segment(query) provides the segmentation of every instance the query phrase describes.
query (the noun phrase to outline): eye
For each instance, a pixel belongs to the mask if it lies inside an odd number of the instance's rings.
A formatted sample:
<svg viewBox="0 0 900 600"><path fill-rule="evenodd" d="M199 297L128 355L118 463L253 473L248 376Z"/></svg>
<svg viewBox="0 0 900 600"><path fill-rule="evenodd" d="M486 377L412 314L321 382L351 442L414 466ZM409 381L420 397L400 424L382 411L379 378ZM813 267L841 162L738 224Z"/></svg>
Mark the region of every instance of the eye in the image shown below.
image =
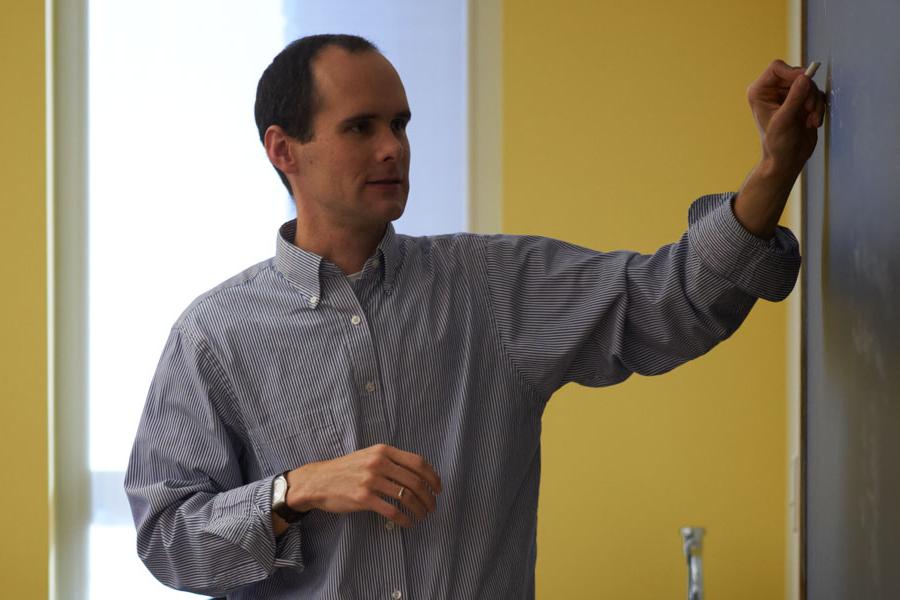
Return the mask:
<svg viewBox="0 0 900 600"><path fill-rule="evenodd" d="M405 131L407 127L408 123L408 119L396 118L391 123L392 129L395 131Z"/></svg>
<svg viewBox="0 0 900 600"><path fill-rule="evenodd" d="M363 121L359 121L352 124L348 127L348 131L352 133L364 134L369 132L371 128L370 122L367 120Z"/></svg>

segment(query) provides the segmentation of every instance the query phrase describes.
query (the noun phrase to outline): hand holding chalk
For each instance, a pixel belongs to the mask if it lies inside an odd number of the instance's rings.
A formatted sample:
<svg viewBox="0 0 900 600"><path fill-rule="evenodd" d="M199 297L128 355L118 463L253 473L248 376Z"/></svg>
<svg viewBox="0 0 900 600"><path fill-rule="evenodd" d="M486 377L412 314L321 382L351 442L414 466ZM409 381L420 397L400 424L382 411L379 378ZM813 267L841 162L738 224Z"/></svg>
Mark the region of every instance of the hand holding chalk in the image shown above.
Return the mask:
<svg viewBox="0 0 900 600"><path fill-rule="evenodd" d="M764 159L768 160L778 169L790 174L798 173L815 148L817 127L821 125L824 112L824 96L813 81L802 75L812 77L820 63L814 62L807 68L791 66L780 60L775 60L748 89L748 98L760 135Z"/></svg>

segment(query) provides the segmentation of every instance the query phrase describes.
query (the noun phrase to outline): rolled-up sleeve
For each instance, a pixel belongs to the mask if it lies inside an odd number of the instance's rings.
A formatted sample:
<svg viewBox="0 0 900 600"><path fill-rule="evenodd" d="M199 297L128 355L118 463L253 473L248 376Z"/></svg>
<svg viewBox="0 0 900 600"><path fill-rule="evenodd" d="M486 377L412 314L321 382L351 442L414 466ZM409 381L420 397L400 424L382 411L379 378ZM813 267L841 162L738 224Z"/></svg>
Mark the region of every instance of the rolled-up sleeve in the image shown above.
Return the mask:
<svg viewBox="0 0 900 600"><path fill-rule="evenodd" d="M689 245L700 257L703 265L727 281L750 295L770 301L781 301L789 295L795 285L801 264L798 240L788 228L778 227L772 240L764 240L747 231L736 219L733 210L734 193L701 197L693 203L689 211Z"/></svg>
<svg viewBox="0 0 900 600"><path fill-rule="evenodd" d="M485 239L484 252L487 278L494 320L503 349L522 380L545 399L561 386L572 381L591 386L615 385L633 373L655 376L703 354L732 334L743 321L758 297L774 301L787 297L794 285L800 268L799 244L789 230L780 227L772 240L763 240L742 229L732 210L733 193L700 197L692 205L688 213L689 228L679 241L648 255L625 251L599 252L552 239L528 236L493 236Z"/></svg>
<svg viewBox="0 0 900 600"><path fill-rule="evenodd" d="M299 527L293 526L276 540L271 523L271 477L249 482L243 480L240 460L244 449L240 436L235 433L240 426L231 408L236 405L229 383L211 353L201 342L175 327L166 344L145 405L126 473L125 485L137 531L138 554L150 571L163 583L178 589L217 596L266 578L278 567L303 569Z"/></svg>

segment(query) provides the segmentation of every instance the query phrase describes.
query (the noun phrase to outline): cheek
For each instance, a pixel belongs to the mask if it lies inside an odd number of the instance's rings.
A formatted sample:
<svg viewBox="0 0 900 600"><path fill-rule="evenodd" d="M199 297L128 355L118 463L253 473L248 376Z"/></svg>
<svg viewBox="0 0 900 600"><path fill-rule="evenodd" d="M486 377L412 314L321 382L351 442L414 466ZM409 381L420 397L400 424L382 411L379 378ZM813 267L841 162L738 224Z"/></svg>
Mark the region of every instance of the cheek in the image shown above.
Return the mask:
<svg viewBox="0 0 900 600"><path fill-rule="evenodd" d="M345 178L353 178L364 173L366 168L367 163L365 154L351 148L337 149L329 154L328 159L328 170L335 174Z"/></svg>

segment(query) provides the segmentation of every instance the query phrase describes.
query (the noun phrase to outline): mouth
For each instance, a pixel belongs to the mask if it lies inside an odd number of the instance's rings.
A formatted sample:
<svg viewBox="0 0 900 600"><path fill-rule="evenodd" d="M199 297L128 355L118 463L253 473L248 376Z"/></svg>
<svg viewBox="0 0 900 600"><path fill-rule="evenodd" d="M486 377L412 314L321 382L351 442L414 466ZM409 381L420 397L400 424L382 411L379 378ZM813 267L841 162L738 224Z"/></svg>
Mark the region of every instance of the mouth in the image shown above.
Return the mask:
<svg viewBox="0 0 900 600"><path fill-rule="evenodd" d="M367 185L384 186L399 186L405 183L405 179L395 178L385 178L381 179L366 181Z"/></svg>

